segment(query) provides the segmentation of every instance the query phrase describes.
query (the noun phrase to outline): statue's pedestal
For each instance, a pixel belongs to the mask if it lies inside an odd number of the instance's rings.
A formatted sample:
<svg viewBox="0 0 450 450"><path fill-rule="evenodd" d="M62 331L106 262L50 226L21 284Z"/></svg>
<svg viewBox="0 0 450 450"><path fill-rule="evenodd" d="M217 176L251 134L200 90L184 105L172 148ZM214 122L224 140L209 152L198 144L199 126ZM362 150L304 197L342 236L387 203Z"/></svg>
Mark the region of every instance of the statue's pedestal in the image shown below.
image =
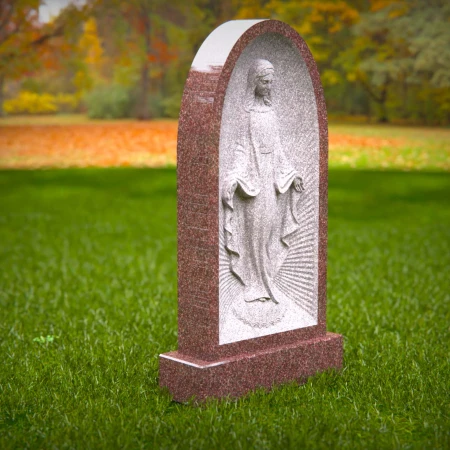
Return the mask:
<svg viewBox="0 0 450 450"><path fill-rule="evenodd" d="M236 356L213 361L204 361L185 356L176 351L160 355L160 386L167 387L176 401L183 402L195 397L196 400L203 400L209 397L239 397L259 387L270 388L275 384L285 383L294 380L303 383L308 377L331 368L338 369L342 368L343 350L343 336L328 332L325 336L292 344L252 353L246 353Z"/></svg>

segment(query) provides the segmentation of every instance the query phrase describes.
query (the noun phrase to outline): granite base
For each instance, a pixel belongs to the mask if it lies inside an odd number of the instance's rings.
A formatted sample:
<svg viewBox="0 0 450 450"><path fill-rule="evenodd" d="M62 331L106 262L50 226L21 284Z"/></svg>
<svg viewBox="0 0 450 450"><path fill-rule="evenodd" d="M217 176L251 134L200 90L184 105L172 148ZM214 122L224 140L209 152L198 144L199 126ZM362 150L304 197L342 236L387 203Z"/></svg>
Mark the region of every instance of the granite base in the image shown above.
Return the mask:
<svg viewBox="0 0 450 450"><path fill-rule="evenodd" d="M343 358L343 340L341 335L327 332L324 336L283 346L257 352L244 354L215 361L204 361L183 355L176 351L160 355L160 386L168 388L175 401L184 402L194 397L198 402L210 397L239 397L259 387L271 388L275 384L297 381L303 383L311 376L330 368L341 369Z"/></svg>

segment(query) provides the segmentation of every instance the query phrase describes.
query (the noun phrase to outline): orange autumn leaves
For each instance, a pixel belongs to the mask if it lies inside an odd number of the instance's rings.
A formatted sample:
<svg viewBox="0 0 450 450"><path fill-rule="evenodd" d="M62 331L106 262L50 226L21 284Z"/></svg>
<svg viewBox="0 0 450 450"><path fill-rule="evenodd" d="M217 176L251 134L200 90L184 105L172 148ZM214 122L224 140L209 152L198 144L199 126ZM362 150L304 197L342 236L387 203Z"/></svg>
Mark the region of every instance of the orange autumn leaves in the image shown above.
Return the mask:
<svg viewBox="0 0 450 450"><path fill-rule="evenodd" d="M7 168L81 167L106 167L129 166L155 167L176 164L176 154L177 123L173 121L156 121L154 122L125 122L100 124L96 123L75 125L52 125L30 126L25 125L0 127L0 167Z"/></svg>
<svg viewBox="0 0 450 450"><path fill-rule="evenodd" d="M77 167L118 167L123 166L146 167L158 167L176 164L177 121L159 121L146 122L124 121L113 122L47 125L0 125L0 168L19 169ZM437 130L398 128L394 129L371 126L364 127L338 126L331 125L330 129L329 144L329 159L331 167L370 168L392 168L405 170L418 169L437 169L450 170L450 132L446 130Z"/></svg>
<svg viewBox="0 0 450 450"><path fill-rule="evenodd" d="M398 127L363 126L353 128L344 126L335 130L331 127L329 138L329 163L331 167L344 167L366 169L428 170L450 170L450 131L445 129ZM338 131L348 130L349 134L342 134Z"/></svg>

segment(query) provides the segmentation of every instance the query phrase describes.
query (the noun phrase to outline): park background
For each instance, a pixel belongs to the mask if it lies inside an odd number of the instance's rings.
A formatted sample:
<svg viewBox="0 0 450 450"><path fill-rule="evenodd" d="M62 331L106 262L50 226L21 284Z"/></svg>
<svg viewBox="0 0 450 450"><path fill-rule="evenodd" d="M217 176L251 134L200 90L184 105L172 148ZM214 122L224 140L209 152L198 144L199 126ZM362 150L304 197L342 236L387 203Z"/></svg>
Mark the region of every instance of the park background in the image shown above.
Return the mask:
<svg viewBox="0 0 450 450"><path fill-rule="evenodd" d="M450 237L450 4L443 0L241 0L95 0L79 1L0 0L0 357L0 448L25 448L448 448L450 444L449 283ZM202 406L173 404L169 394L158 388L158 354L176 349L176 150L177 120L183 88L194 54L208 34L227 19L270 18L286 21L307 41L320 70L330 120L328 329L345 335L344 371L319 375L301 387L294 383L265 392L259 391L239 400L212 401Z"/></svg>

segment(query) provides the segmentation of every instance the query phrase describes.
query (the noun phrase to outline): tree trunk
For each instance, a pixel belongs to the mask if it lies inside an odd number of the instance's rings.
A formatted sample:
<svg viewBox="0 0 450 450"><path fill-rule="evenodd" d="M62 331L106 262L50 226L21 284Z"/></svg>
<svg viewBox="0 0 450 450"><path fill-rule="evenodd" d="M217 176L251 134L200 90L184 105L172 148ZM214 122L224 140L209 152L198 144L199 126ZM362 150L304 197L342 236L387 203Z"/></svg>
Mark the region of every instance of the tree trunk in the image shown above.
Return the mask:
<svg viewBox="0 0 450 450"><path fill-rule="evenodd" d="M152 51L151 44L151 38L150 34L151 30L150 17L150 10L151 6L148 4L143 4L141 12L143 19L145 46L145 60L141 72L141 93L140 106L138 116L140 120L150 120L149 101L150 82L149 75L149 57Z"/></svg>
<svg viewBox="0 0 450 450"><path fill-rule="evenodd" d="M386 102L387 98L388 88L389 82L387 82L383 85L379 94L367 83L364 79L360 78L361 86L367 91L371 98L375 101L378 106L379 110L379 115L378 122L385 123L389 122L387 114Z"/></svg>
<svg viewBox="0 0 450 450"><path fill-rule="evenodd" d="M138 119L142 120L146 120L150 119L148 104L149 88L149 65L147 60L143 66L141 73L141 83L140 81L141 88L141 92L140 105L138 115Z"/></svg>
<svg viewBox="0 0 450 450"><path fill-rule="evenodd" d="M382 123L388 123L387 111L386 107L387 93L387 84L383 85L382 90L379 97L379 101L380 113L379 122Z"/></svg>
<svg viewBox="0 0 450 450"><path fill-rule="evenodd" d="M4 78L5 80L4 74L0 74L0 117L4 117L3 102L4 104Z"/></svg>
<svg viewBox="0 0 450 450"><path fill-rule="evenodd" d="M369 123L369 125L372 121L372 109L370 99L369 100L367 106L367 110L366 114L367 118L367 123Z"/></svg>
<svg viewBox="0 0 450 450"><path fill-rule="evenodd" d="M408 118L409 114L408 107L408 85L404 78L402 84L402 116L404 119Z"/></svg>

